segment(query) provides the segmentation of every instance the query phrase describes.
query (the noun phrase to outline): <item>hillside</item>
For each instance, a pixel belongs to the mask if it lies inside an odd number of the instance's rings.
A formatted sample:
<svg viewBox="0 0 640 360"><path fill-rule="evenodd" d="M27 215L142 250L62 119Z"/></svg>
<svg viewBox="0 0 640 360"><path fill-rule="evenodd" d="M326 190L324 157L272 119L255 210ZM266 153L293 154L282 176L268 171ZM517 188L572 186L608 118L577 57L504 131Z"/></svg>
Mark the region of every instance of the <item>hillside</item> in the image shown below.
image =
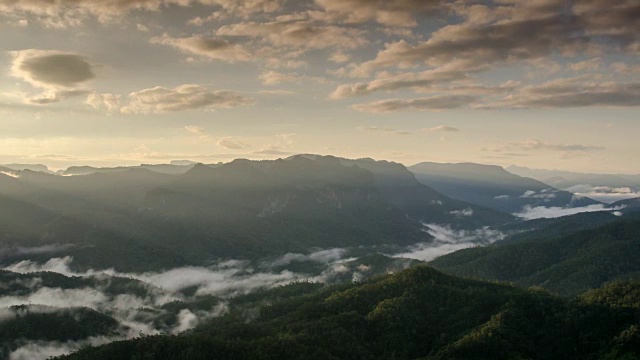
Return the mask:
<svg viewBox="0 0 640 360"><path fill-rule="evenodd" d="M494 209L502 212L515 213L522 211L525 206L532 207L544 206L549 207L579 207L598 204L598 202L588 198L579 198L569 192L559 190L542 182L513 174L498 166L469 163L452 164L423 162L410 167L409 170L416 174L417 180L441 193L453 198Z"/></svg>
<svg viewBox="0 0 640 360"><path fill-rule="evenodd" d="M56 308L33 305L23 305L7 308L0 308L0 359L14 359L9 355L16 349L34 342L63 342L83 340L93 336L104 336L114 334L117 328L117 322L109 316L87 308Z"/></svg>
<svg viewBox="0 0 640 360"><path fill-rule="evenodd" d="M427 184L421 183L415 174L401 164L384 161L375 161L371 159L364 159L352 160L342 159L343 164L361 167L372 172L377 186L390 202L407 212L411 216L425 223L450 224L454 228L474 229L486 226L494 226L516 221L514 217L504 212L499 211L443 193Z"/></svg>
<svg viewBox="0 0 640 360"><path fill-rule="evenodd" d="M248 318L245 311L233 312L208 322L180 336L154 336L119 342L96 348L86 348L63 359L136 359L140 358L169 359L301 359L451 359L455 358L500 359L526 358L531 359L559 358L584 359L635 357L640 355L633 336L628 335L638 324L638 314L629 308L616 308L584 302L568 302L539 291L528 291L506 286L452 277L421 265L392 276L379 277L364 283L314 290L302 286L300 294L265 303L257 310L258 317Z"/></svg>
<svg viewBox="0 0 640 360"><path fill-rule="evenodd" d="M430 235L423 231L424 223L437 223L460 229L472 229L506 224L517 220L513 216L449 198L416 181L415 176L400 164L368 159L351 160L311 155L268 161L236 160L226 164L181 166L190 168L184 173L161 173L144 167L108 169L87 175L61 176L27 170L17 171L12 176L0 174L0 178L7 186L0 188L0 209L24 209L10 213L2 230L7 240L4 246L10 249L21 247L68 245L63 255L74 256L73 266L79 269L104 268L132 271L156 270L185 265L200 265L223 259L253 259L280 255L290 252L306 253L318 248L347 248L389 246L398 248L429 241ZM46 261L47 254L28 254L10 250L0 254L0 262L5 264L27 259Z"/></svg>
<svg viewBox="0 0 640 360"><path fill-rule="evenodd" d="M622 208L621 212L633 212L640 211L640 198L631 198L633 199L621 200L616 202L610 205L615 208L617 207L621 207Z"/></svg>
<svg viewBox="0 0 640 360"><path fill-rule="evenodd" d="M546 238L542 236L515 242L504 241L489 246L467 249L443 256L431 262L431 265L445 272L461 276L492 280L513 282L523 286L540 286L562 295L574 295L592 288L600 287L603 283L614 280L640 276L640 260L637 256L640 251L640 220L622 220L593 229L576 232L559 237L553 236Z"/></svg>

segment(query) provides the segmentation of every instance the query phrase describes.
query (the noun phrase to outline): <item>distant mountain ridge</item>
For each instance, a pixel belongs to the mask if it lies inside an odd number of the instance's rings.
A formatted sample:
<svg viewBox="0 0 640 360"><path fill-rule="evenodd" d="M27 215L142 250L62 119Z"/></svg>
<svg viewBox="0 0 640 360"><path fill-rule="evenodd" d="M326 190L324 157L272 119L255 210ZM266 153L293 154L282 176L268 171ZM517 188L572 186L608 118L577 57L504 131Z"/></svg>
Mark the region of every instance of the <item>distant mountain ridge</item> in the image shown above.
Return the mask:
<svg viewBox="0 0 640 360"><path fill-rule="evenodd" d="M499 166L470 163L458 163L454 164L425 162L409 167L419 181L448 196L457 199L508 213L518 213L526 207L560 207L565 208L580 207L598 204L600 202L584 197L579 197L567 191L562 191L544 183L533 179L519 176L511 173Z"/></svg>

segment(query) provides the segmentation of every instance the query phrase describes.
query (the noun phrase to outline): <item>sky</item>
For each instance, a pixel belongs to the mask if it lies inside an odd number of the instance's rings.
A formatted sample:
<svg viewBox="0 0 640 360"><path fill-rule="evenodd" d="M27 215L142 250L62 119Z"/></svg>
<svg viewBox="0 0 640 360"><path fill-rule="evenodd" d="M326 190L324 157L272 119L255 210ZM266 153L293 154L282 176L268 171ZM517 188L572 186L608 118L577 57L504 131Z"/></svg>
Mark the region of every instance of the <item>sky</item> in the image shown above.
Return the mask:
<svg viewBox="0 0 640 360"><path fill-rule="evenodd" d="M640 173L640 141L640 2L634 0L269 0L0 0L0 163L43 163L55 169L84 164L99 166L130 165L188 159L209 164L239 158L272 159L298 153L314 153L393 160L409 165L424 161L485 163L590 172Z"/></svg>

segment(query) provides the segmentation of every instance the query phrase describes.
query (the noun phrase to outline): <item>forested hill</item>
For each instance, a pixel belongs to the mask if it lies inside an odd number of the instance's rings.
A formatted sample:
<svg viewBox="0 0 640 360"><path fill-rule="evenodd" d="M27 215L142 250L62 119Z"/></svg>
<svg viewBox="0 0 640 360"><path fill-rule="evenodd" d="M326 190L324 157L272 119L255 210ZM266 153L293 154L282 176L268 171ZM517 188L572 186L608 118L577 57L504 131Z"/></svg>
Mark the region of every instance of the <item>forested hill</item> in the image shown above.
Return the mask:
<svg viewBox="0 0 640 360"><path fill-rule="evenodd" d="M259 307L240 309L201 325L194 330L178 336L153 336L118 342L96 348L86 348L62 359L78 360L91 359L276 359L500 359L634 359L640 356L637 309L617 305L611 306L597 294L581 300L567 301L541 291L529 290L449 276L426 266L419 266L394 275L379 277L360 284L352 284L309 291L308 287L297 287L305 290L298 295L264 302ZM636 296L638 292L628 291L629 296Z"/></svg>
<svg viewBox="0 0 640 360"><path fill-rule="evenodd" d="M515 242L500 242L489 246L466 249L440 257L429 263L434 267L455 275L484 279L514 282L523 286L541 286L553 292L564 295L574 295L592 288L596 288L610 280L640 276L640 220L622 220L593 229L576 232L560 237L531 237Z"/></svg>

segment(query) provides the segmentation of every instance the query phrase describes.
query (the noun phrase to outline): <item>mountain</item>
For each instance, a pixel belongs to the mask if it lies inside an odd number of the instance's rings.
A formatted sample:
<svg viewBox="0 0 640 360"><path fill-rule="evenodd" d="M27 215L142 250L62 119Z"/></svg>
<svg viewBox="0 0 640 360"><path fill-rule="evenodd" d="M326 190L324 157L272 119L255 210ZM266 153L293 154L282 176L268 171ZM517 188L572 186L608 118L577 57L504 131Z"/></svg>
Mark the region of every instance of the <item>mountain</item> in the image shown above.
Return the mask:
<svg viewBox="0 0 640 360"><path fill-rule="evenodd" d="M401 164L384 161L377 161L370 159L363 159L353 160L341 159L342 163L351 166L357 166L371 171L378 188L392 204L404 210L408 215L425 223L448 224L453 227L471 229L479 228L485 226L495 226L515 221L514 217L505 213L452 198L442 194L430 187L419 182L414 174Z"/></svg>
<svg viewBox="0 0 640 360"><path fill-rule="evenodd" d="M570 234L579 231L593 229L619 220L622 218L610 211L599 211L597 212L587 212L555 218L543 218L514 223L499 227L498 230L509 235L501 241L505 242L513 242L527 240L531 240L546 239Z"/></svg>
<svg viewBox="0 0 640 360"><path fill-rule="evenodd" d="M22 346L27 346L31 343L48 341L61 343L80 340L95 336L109 335L115 332L118 324L114 319L109 316L88 308L57 308L34 305L21 305L7 308L0 308L0 359L14 359L10 356L12 351Z"/></svg>
<svg viewBox="0 0 640 360"><path fill-rule="evenodd" d="M363 169L346 167L336 160L316 161L301 158L293 161L252 162L240 160L216 168L198 164L182 175L168 175L140 168L78 176L58 176L21 170L16 177L0 174L0 180L8 185L0 188L0 209L7 209L2 229L8 249L1 261L5 263L28 259L43 260L47 253L30 253L15 251L18 247L41 247L47 245L73 245L64 252L74 257L73 265L80 269L113 267L120 270L158 269L187 265L204 264L219 258L251 258L283 254L289 252L306 252L312 248L370 246L389 244L400 246L429 240L429 235L422 231L422 224L406 217L404 212L386 201L376 188L370 172Z"/></svg>
<svg viewBox="0 0 640 360"><path fill-rule="evenodd" d="M622 213L623 212L629 212L640 211L640 197L636 198L634 198L625 200L621 200L614 203L610 205L612 208L621 208Z"/></svg>
<svg viewBox="0 0 640 360"><path fill-rule="evenodd" d="M563 190L570 191L584 196L588 196L600 201L610 203L629 198L640 197L640 174L603 174L579 173L556 170L548 170L532 169L512 165L506 170L518 175L530 177L539 180Z"/></svg>
<svg viewBox="0 0 640 360"><path fill-rule="evenodd" d="M344 247L364 245L408 244L429 239L421 230L422 224L406 217L404 212L390 204L376 187L370 172L360 168L343 166L336 158L309 159L300 157L289 160L261 161L239 160L214 168L199 164L171 183L148 192L143 202L141 216L151 220L159 218L165 219L162 232L170 237L182 237L189 233L191 242L197 239L223 257L267 255L283 252L301 252L313 247Z"/></svg>
<svg viewBox="0 0 640 360"><path fill-rule="evenodd" d="M60 173L61 175L68 176L88 175L98 173L104 173L121 172L129 170L141 169L145 169L164 174L183 174L192 168L195 164L179 162L172 164L142 164L138 166L120 167L108 167L102 168L87 166L76 166L70 167Z"/></svg>
<svg viewBox="0 0 640 360"><path fill-rule="evenodd" d="M6 164L0 165L0 167L7 168L13 170L19 171L24 170L29 170L39 172L48 173L52 173L46 165L38 164L18 164L14 163L12 164Z"/></svg>
<svg viewBox="0 0 640 360"><path fill-rule="evenodd" d="M597 204L598 202L588 198L578 197L569 192L559 190L542 182L513 174L498 166L469 163L460 163L454 164L423 162L410 167L409 170L416 174L416 179L422 183L450 197L507 213L519 213L526 207L580 207Z"/></svg>
<svg viewBox="0 0 640 360"><path fill-rule="evenodd" d="M615 187L634 186L640 185L640 174L610 174L582 173L559 170L534 169L512 165L505 170L518 175L529 177L552 184L556 184L562 188L568 187L576 185L585 184Z"/></svg>
<svg viewBox="0 0 640 360"><path fill-rule="evenodd" d="M603 283L617 279L640 277L640 259L637 255L640 251L640 220L633 217L629 220L621 220L592 229L575 232L562 236L536 237L514 242L504 241L489 246L466 249L440 257L429 264L447 273L484 279L513 282L523 286L540 286L562 295L574 295L592 288L600 287Z"/></svg>
<svg viewBox="0 0 640 360"><path fill-rule="evenodd" d="M11 176L0 174L0 182L8 184L0 190L8 210L11 202L21 202L21 208L2 229L11 241L6 244L11 250L21 246L71 245L64 253L74 257L73 267L83 269L115 267L120 270L153 270L185 265L200 265L221 259L252 259L282 255L289 252L308 253L313 249L366 247L370 251L381 247L393 251L413 244L431 241L431 235L424 231L424 224L439 224L456 229L475 229L487 226L500 226L518 220L511 215L450 198L422 184L402 164L368 159L350 160L327 156L305 155L270 161L252 161L239 159L226 164L190 165L185 173L163 173L141 167L111 169L86 175L62 176L26 170L16 172ZM29 254L12 251L0 261L8 262L29 259L44 260L45 254ZM23 223L29 234L12 227Z"/></svg>
<svg viewBox="0 0 640 360"><path fill-rule="evenodd" d="M637 358L640 354L637 329L639 318L636 309L625 304L638 302L637 292L628 291L629 299L622 306L600 302L598 295L570 302L537 290L529 290L446 275L426 266L420 266L392 275L377 277L366 282L319 289L312 285L295 284L262 294L265 300L250 303L248 307L235 307L227 315L207 321L193 330L177 336L148 336L98 347L88 347L61 359L79 360L86 359L212 359L431 359L544 359L548 358L589 359ZM251 299L260 299L260 294L254 294Z"/></svg>

